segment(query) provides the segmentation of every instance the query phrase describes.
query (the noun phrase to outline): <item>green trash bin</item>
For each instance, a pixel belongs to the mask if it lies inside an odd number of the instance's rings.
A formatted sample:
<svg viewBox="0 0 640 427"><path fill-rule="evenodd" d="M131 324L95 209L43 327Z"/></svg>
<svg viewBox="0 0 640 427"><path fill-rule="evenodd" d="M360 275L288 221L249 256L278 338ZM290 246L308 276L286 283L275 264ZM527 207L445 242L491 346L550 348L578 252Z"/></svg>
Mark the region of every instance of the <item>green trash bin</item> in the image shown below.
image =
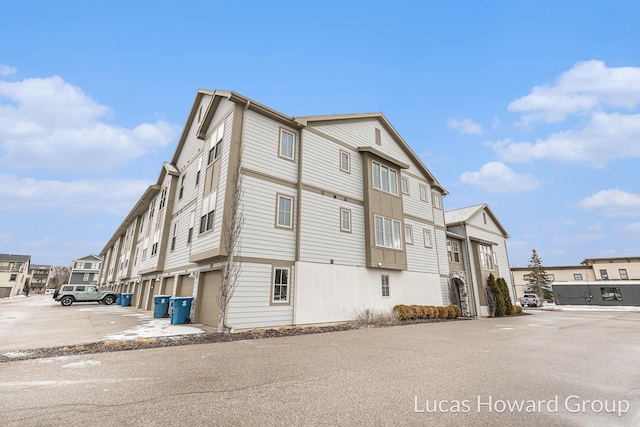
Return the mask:
<svg viewBox="0 0 640 427"><path fill-rule="evenodd" d="M190 315L191 304L194 297L171 297L170 300L172 305L171 318L171 324L183 324L191 322Z"/></svg>
<svg viewBox="0 0 640 427"><path fill-rule="evenodd" d="M155 295L154 298L154 318L163 318L168 317L169 301L172 295Z"/></svg>

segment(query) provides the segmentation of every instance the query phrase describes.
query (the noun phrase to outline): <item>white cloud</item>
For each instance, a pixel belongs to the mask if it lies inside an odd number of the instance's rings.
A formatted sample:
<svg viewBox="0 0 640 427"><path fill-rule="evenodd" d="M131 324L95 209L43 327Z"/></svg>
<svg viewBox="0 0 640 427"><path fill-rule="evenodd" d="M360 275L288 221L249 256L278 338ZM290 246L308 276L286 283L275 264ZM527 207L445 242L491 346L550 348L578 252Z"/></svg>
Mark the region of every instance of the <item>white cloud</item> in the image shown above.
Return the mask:
<svg viewBox="0 0 640 427"><path fill-rule="evenodd" d="M17 68L8 66L6 65L0 64L0 76L6 76L13 75L18 71Z"/></svg>
<svg viewBox="0 0 640 427"><path fill-rule="evenodd" d="M501 162L491 162L486 164L477 172L464 172L460 177L461 182L478 187L490 192L501 193L517 193L523 191L529 191L538 187L542 184L531 174L520 175Z"/></svg>
<svg viewBox="0 0 640 427"><path fill-rule="evenodd" d="M458 129L461 134L478 135L483 133L482 126L469 119L460 120L454 119L448 119L447 124L449 128L454 129Z"/></svg>
<svg viewBox="0 0 640 427"><path fill-rule="evenodd" d="M579 162L588 163L595 167L603 167L610 161L621 158L640 157L640 114L632 115L613 113L595 112L584 129L563 131L552 134L547 139L538 139L535 143L529 142L518 142L508 139L486 144L493 148L502 160L512 162L526 162L538 159L547 159L565 162Z"/></svg>
<svg viewBox="0 0 640 427"><path fill-rule="evenodd" d="M69 182L54 180L39 181L31 178L23 178L5 174L0 174L0 180L3 184L0 188L0 198L3 202L0 206L0 211L23 212L30 212L36 210L60 210L66 213L80 213L105 212L110 214L123 216L127 214L151 183L147 181L139 180L110 178L98 179L82 179Z"/></svg>
<svg viewBox="0 0 640 427"><path fill-rule="evenodd" d="M600 191L584 199L577 204L577 207L583 210L594 212L601 215L609 217L626 217L631 216L640 217L640 194L629 193L616 189Z"/></svg>
<svg viewBox="0 0 640 427"><path fill-rule="evenodd" d="M111 111L59 77L55 76L42 79L37 78L14 82L0 81L0 146L5 152L0 159L0 167L17 169L45 168L55 170L108 170L124 164L147 153L167 146L179 132L179 127L163 121L152 124L144 123L130 129L108 124L101 120L109 116Z"/></svg>
<svg viewBox="0 0 640 427"><path fill-rule="evenodd" d="M560 75L553 86L544 85L534 87L530 94L511 102L508 107L509 111L526 113L521 117L521 123L525 125L533 122L542 121L551 123L564 121L568 115L579 114L608 107L634 109L640 102L640 68L634 67L628 67L608 68L603 61L592 60L578 63L571 69Z"/></svg>

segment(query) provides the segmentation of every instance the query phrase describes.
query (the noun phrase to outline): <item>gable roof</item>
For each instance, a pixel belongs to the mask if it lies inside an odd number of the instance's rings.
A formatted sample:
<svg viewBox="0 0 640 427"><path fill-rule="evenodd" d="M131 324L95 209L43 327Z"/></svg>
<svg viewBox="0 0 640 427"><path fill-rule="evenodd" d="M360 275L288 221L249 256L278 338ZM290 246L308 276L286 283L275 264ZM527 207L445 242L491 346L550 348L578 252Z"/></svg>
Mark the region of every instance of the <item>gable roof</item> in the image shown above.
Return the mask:
<svg viewBox="0 0 640 427"><path fill-rule="evenodd" d="M311 123L317 124L321 122L325 123L352 120L376 120L382 125L408 156L417 166L431 181L431 185L441 191L445 195L449 194L447 190L441 185L420 159L392 125L382 112L373 112L371 113L341 114L327 115L305 116L295 117L295 121L306 127Z"/></svg>
<svg viewBox="0 0 640 427"><path fill-rule="evenodd" d="M79 258L73 260L75 261L80 261L91 260L102 261L102 258L99 256L91 254L87 255L84 255L86 256Z"/></svg>
<svg viewBox="0 0 640 427"><path fill-rule="evenodd" d="M470 220L481 212L486 211L498 227L503 234L505 238L510 238L509 234L488 206L486 203L448 211L445 211L445 222L446 226L452 226L462 224L467 224Z"/></svg>
<svg viewBox="0 0 640 427"><path fill-rule="evenodd" d="M26 255L5 254L0 254L0 261L24 262L26 262L30 261L31 257L32 256Z"/></svg>

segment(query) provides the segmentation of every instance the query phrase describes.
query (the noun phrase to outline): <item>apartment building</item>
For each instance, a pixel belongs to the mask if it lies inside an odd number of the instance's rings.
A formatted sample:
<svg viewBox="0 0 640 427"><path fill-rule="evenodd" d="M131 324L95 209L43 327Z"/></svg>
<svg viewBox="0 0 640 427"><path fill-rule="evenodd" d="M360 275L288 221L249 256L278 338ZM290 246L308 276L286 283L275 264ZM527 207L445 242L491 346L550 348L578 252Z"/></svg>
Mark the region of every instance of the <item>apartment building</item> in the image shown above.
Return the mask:
<svg viewBox="0 0 640 427"><path fill-rule="evenodd" d="M102 260L101 257L94 255L86 255L86 256L73 260L69 280L69 284L90 285L96 285L98 282L98 277Z"/></svg>
<svg viewBox="0 0 640 427"><path fill-rule="evenodd" d="M98 284L123 292L133 292L133 306L151 310L154 295L195 296L191 320L217 326L219 312L216 299L220 286L222 265L228 254L226 234L232 219L230 208L236 191L236 175L241 178L240 209L243 224L234 257L240 267L237 287L227 309L225 324L237 329L345 321L351 319L357 311L368 309L390 310L397 304L448 305L451 279L447 254L447 229L442 199L447 193L382 113L290 117L235 92L199 90L171 161L163 164L157 182L148 188L101 251L102 265Z"/></svg>
<svg viewBox="0 0 640 427"><path fill-rule="evenodd" d="M509 235L490 208L486 204L482 204L444 212L447 228L447 251L452 290L455 294L452 299L459 298L463 313L467 312L471 316L488 316L489 309L486 297L487 280L492 273L495 278L503 278L507 283L512 301L515 303L516 291L512 281L506 243Z"/></svg>
<svg viewBox="0 0 640 427"><path fill-rule="evenodd" d="M31 264L29 268L29 282L27 285L31 294L44 294L47 286L52 267L51 265Z"/></svg>
<svg viewBox="0 0 640 427"><path fill-rule="evenodd" d="M31 259L30 255L0 254L0 298L11 297L22 294L25 287L29 282L29 272Z"/></svg>

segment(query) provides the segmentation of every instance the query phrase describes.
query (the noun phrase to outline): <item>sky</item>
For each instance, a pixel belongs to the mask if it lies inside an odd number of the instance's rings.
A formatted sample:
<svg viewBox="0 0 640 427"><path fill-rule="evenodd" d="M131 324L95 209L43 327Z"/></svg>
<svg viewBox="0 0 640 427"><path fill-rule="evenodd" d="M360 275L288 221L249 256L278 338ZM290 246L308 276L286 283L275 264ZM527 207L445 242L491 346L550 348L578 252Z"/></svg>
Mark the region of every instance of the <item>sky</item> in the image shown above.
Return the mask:
<svg viewBox="0 0 640 427"><path fill-rule="evenodd" d="M70 265L73 259L99 253L148 186L157 182L163 161L170 161L198 88L232 90L290 116L382 112L447 191L445 211L486 202L510 236L507 242L511 266L527 266L534 248L546 266L576 265L586 258L640 256L640 56L639 3L635 1L398 1L394 2L358 1L289 2L145 1L26 1L4 3L0 17L0 253L30 255L34 264Z"/></svg>

